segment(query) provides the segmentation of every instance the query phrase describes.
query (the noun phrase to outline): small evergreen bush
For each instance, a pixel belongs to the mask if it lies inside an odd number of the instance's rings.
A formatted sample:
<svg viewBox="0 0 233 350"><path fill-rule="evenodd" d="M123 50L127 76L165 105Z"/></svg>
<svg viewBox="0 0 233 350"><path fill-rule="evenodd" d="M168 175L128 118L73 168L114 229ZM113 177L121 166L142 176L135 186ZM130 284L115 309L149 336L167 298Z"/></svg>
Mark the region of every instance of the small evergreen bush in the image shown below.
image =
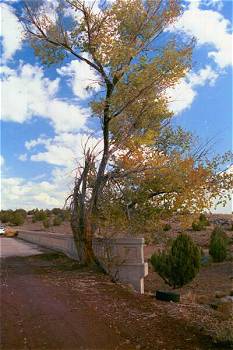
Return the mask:
<svg viewBox="0 0 233 350"><path fill-rule="evenodd" d="M205 224L204 226L203 222L200 221L196 222L195 221L192 223L192 227L193 231L200 231L204 229L205 229Z"/></svg>
<svg viewBox="0 0 233 350"><path fill-rule="evenodd" d="M209 253L213 259L214 262L221 262L225 260L227 256L227 250L228 242L227 237L225 233L221 227L216 227L212 232L211 236L209 249Z"/></svg>
<svg viewBox="0 0 233 350"><path fill-rule="evenodd" d="M23 225L23 224L25 220L22 214L21 214L17 212L15 212L14 214L13 212L10 222L11 224L17 226Z"/></svg>
<svg viewBox="0 0 233 350"><path fill-rule="evenodd" d="M53 220L53 225L56 226L60 226L63 221L61 217L57 216L55 216Z"/></svg>
<svg viewBox="0 0 233 350"><path fill-rule="evenodd" d="M41 209L41 210L36 209L34 212L32 220L32 222L42 221L46 220L47 216L45 211Z"/></svg>
<svg viewBox="0 0 233 350"><path fill-rule="evenodd" d="M43 224L44 228L49 228L50 226L50 222L49 218L45 218L47 219L43 220Z"/></svg>
<svg viewBox="0 0 233 350"><path fill-rule="evenodd" d="M165 224L163 228L163 231L168 231L172 229L170 228L172 228L170 224Z"/></svg>
<svg viewBox="0 0 233 350"><path fill-rule="evenodd" d="M201 213L199 217L199 220L198 221L194 221L192 224L192 228L194 231L198 231L205 230L207 225L208 227L210 224L205 214Z"/></svg>
<svg viewBox="0 0 233 350"><path fill-rule="evenodd" d="M199 222L200 222L205 226L209 226L210 225L209 221L204 213L201 213L199 217Z"/></svg>
<svg viewBox="0 0 233 350"><path fill-rule="evenodd" d="M162 252L158 254L154 253L151 258L151 262L154 269L163 279L166 283L174 288L178 288L192 281L198 272L200 268L201 264L201 255L200 250L198 247L187 234L180 234L173 242L171 247L168 252Z"/></svg>

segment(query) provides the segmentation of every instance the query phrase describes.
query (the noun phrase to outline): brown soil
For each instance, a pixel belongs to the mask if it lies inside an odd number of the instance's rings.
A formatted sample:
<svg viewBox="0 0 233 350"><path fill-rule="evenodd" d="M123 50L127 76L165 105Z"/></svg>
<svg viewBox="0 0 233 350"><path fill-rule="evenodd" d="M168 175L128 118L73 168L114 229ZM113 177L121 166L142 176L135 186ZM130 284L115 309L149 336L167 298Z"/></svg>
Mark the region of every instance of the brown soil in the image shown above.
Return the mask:
<svg viewBox="0 0 233 350"><path fill-rule="evenodd" d="M194 240L204 248L208 246L209 238L212 230L214 226L218 225L219 221L224 228L230 227L233 222L233 214L213 214L208 216L210 222L210 226L206 230L195 232L191 229L190 225L188 229L181 226L181 222L177 221L176 218L173 218L169 221L165 221L164 224L169 223L171 226L171 230L167 232L154 232L154 238L161 242L161 241L165 241L170 238L174 238L177 234L184 231L188 231ZM22 229L36 231L44 231L57 233L68 234L72 234L72 230L69 222L67 221L63 222L60 226L52 226L48 228L44 228L42 220L35 223L32 222L32 216L28 215L25 222L22 226L15 227L15 229ZM141 234L139 231L139 236L143 236L143 231ZM222 223L223 222L226 224L222 225Z"/></svg>
<svg viewBox="0 0 233 350"><path fill-rule="evenodd" d="M180 293L183 302L197 303L202 304L208 304L212 303L215 299L215 295L217 291L221 291L224 295L230 295L233 286L232 282L233 272L233 266L231 261L220 263L213 263L209 266L205 267L202 267L199 273L195 279L189 284L180 289L175 290ZM167 290L172 290L172 288L165 284L158 274L154 272L151 266L149 266L149 275L145 279L145 288L146 292L154 292L158 289Z"/></svg>
<svg viewBox="0 0 233 350"><path fill-rule="evenodd" d="M22 226L18 226L17 228L19 229L23 229L31 231L41 231L57 233L64 234L72 234L72 230L69 222L66 221L61 224L62 225L56 226L52 226L48 228L44 228L42 220L35 223L32 223L32 218L28 216L25 222Z"/></svg>
<svg viewBox="0 0 233 350"><path fill-rule="evenodd" d="M209 303L214 300L216 291L220 291L228 295L233 288L232 280L233 274L232 256L233 250L233 245L229 244L229 261L221 263L209 263L209 265L201 268L200 272L193 282L179 290L183 299L197 302L198 303ZM203 251L207 256L211 234L218 221L221 220L225 222L222 226L229 239L233 242L233 231L228 229L231 225L233 216L231 215L216 214L209 216L210 225L205 230L199 231L193 231L192 229L184 230ZM182 231L179 227L173 226L171 230L166 232L163 232L161 242L157 244L150 244L144 247L144 253L146 262L150 258L153 253L164 249L169 241L174 239ZM149 263L149 274L145 281L145 288L147 292L153 292L157 289L171 289L153 270Z"/></svg>
<svg viewBox="0 0 233 350"><path fill-rule="evenodd" d="M111 283L108 277L97 272L83 269L75 263L64 257L50 260L49 256L15 259L7 259L2 263L3 269L2 315L3 319L1 326L2 330L1 349L19 350L24 349L40 349L89 350L93 349L108 350L115 349L184 350L213 349L209 336L214 334L221 323L223 328L229 317L222 313L211 309L209 305L215 300L215 292L219 291L228 295L232 289L233 273L232 263L228 261L220 264L212 264L202 268L199 274L192 283L179 290L182 301L178 304L160 302L154 299L154 292L158 289L170 289L154 271L149 266L149 274L145 279L145 287L146 295L142 296L132 292L129 288ZM191 229L185 230L202 249L207 252L212 229L221 219L228 235L233 241L233 232L227 230L232 221L232 215L213 215L209 217L211 224L206 230L195 232ZM144 248L145 260L149 258L153 252L164 248L169 240L175 238L180 232L184 231L177 222L171 221L172 230L165 232L160 232L159 237L155 233L155 243L148 245ZM60 226L53 227L46 230L51 232L71 234L70 223L65 223ZM28 218L23 228L30 230L45 230L41 222L31 223ZM217 348L225 350L225 346Z"/></svg>
<svg viewBox="0 0 233 350"><path fill-rule="evenodd" d="M203 323L216 318L216 323L220 316L208 307L182 303L178 304L158 302L150 295L139 295L120 285L112 283L107 276L97 271L82 268L76 262L57 254L23 258L10 258L2 260L2 286L1 301L2 315L1 330L1 349L22 350L20 349L77 350L147 349L152 350L203 350L213 349L211 343L204 330Z"/></svg>

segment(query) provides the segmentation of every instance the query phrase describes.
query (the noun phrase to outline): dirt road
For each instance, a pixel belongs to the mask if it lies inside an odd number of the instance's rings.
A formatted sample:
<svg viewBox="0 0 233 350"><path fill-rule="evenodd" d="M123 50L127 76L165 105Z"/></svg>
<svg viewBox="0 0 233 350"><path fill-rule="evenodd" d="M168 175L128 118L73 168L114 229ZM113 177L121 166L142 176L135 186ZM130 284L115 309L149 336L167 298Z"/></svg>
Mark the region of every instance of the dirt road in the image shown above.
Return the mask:
<svg viewBox="0 0 233 350"><path fill-rule="evenodd" d="M112 283L109 277L97 271L82 267L76 262L60 254L45 253L40 255L21 257L12 257L1 259L1 350L127 350L204 350L213 349L209 341L200 331L200 325L188 324L193 314L193 305L170 304L157 301L150 295L140 295L125 287ZM207 309L200 307L199 320L206 316Z"/></svg>
<svg viewBox="0 0 233 350"><path fill-rule="evenodd" d="M135 349L127 344L125 344L125 340L120 336L95 312L89 307L88 302L84 297L80 298L65 286L58 287L48 282L44 273L50 264L45 261L40 261L40 266L31 265L29 261L25 258L17 258L15 257L2 260L1 265L2 270L1 305L1 350L9 349L13 350L24 349L44 349L55 350L64 349L71 350L98 349L102 350L117 349Z"/></svg>

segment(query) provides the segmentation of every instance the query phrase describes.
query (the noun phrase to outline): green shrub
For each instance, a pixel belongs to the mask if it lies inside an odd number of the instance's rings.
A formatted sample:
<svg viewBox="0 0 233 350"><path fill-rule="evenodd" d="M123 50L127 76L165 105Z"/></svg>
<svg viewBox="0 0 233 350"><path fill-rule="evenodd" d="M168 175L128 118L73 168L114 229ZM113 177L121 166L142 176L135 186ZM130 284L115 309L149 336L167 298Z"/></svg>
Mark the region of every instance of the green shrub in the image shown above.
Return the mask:
<svg viewBox="0 0 233 350"><path fill-rule="evenodd" d="M49 228L50 226L50 222L49 218L45 218L47 219L43 220L43 224L44 228Z"/></svg>
<svg viewBox="0 0 233 350"><path fill-rule="evenodd" d="M228 241L227 237L225 233L221 227L216 227L212 232L211 236L209 249L209 253L212 257L214 262L221 262L225 260L227 256L227 251Z"/></svg>
<svg viewBox="0 0 233 350"><path fill-rule="evenodd" d="M56 216L61 214L63 211L61 208L54 208L51 210L52 214L56 215Z"/></svg>
<svg viewBox="0 0 233 350"><path fill-rule="evenodd" d="M165 224L163 228L163 231L168 231L172 229L170 228L172 228L170 224Z"/></svg>
<svg viewBox="0 0 233 350"><path fill-rule="evenodd" d="M30 210L26 213L29 215L33 215L34 214L34 210Z"/></svg>
<svg viewBox="0 0 233 350"><path fill-rule="evenodd" d="M25 219L22 214L21 214L18 212L14 212L12 215L11 220L10 218L10 223L13 225L18 226L23 224L25 220Z"/></svg>
<svg viewBox="0 0 233 350"><path fill-rule="evenodd" d="M15 210L2 210L0 213L0 219L2 223L7 223L9 224L18 226L23 224L26 218L27 214L27 212L23 209L17 209Z"/></svg>
<svg viewBox="0 0 233 350"><path fill-rule="evenodd" d="M1 213L0 218L2 223L10 223L13 215L13 211L11 210L2 210Z"/></svg>
<svg viewBox="0 0 233 350"><path fill-rule="evenodd" d="M206 216L205 214L201 213L199 217L199 222L200 222L205 226L209 226L210 225L209 221Z"/></svg>
<svg viewBox="0 0 233 350"><path fill-rule="evenodd" d="M231 319L224 322L221 322L215 332L213 333L212 338L213 342L217 345L223 349L223 347L227 349L227 348L232 349L233 347L233 334L232 319Z"/></svg>
<svg viewBox="0 0 233 350"><path fill-rule="evenodd" d="M206 226L209 226L210 224L205 214L201 213L199 217L199 220L198 221L194 221L192 224L192 228L194 231L198 231L205 230Z"/></svg>
<svg viewBox="0 0 233 350"><path fill-rule="evenodd" d="M34 212L32 220L33 220L33 222L41 221L46 220L47 216L45 211L44 210L40 210L36 209Z"/></svg>
<svg viewBox="0 0 233 350"><path fill-rule="evenodd" d="M56 226L60 226L63 221L61 217L57 216L55 217L54 217L53 221L53 225Z"/></svg>
<svg viewBox="0 0 233 350"><path fill-rule="evenodd" d="M195 220L192 224L192 229L195 231L200 231L206 228L205 227L205 226L203 222L199 221L195 222Z"/></svg>
<svg viewBox="0 0 233 350"><path fill-rule="evenodd" d="M19 214L14 214L12 217L11 221L9 222L13 225L18 226L23 224L24 222L24 218Z"/></svg>
<svg viewBox="0 0 233 350"><path fill-rule="evenodd" d="M161 276L166 283L174 288L178 288L192 281L198 272L200 268L201 262L201 256L199 248L197 246L187 234L180 234L173 242L171 248L167 252L163 252L158 254L154 253L151 258L151 262L153 266L155 271Z"/></svg>
<svg viewBox="0 0 233 350"><path fill-rule="evenodd" d="M23 209L17 209L16 208L15 213L18 213L23 216L24 219L26 219L27 215L27 211Z"/></svg>

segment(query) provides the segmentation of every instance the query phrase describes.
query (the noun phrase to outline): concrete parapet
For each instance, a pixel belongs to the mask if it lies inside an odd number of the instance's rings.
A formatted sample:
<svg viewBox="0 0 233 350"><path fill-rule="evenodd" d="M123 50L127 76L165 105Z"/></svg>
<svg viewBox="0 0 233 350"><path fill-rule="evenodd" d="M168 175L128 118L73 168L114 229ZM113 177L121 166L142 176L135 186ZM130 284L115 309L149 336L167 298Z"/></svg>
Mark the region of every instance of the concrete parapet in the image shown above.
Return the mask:
<svg viewBox="0 0 233 350"><path fill-rule="evenodd" d="M132 285L134 289L143 294L144 292L144 278L148 273L148 264L144 262L144 238L123 237L121 238L116 238L112 239L104 238L93 238L93 249L106 272L112 276L114 280ZM74 259L78 260L78 256L73 237L70 235L50 233L41 231L33 231L19 230L18 237L24 240L61 252Z"/></svg>
<svg viewBox="0 0 233 350"><path fill-rule="evenodd" d="M128 283L132 285L134 289L138 291L143 294L144 292L144 278L148 273L148 264L144 262L144 238L123 237L121 238L116 238L112 239L106 238L93 238L93 247L95 254L101 262L104 268L114 279L124 283Z"/></svg>
<svg viewBox="0 0 233 350"><path fill-rule="evenodd" d="M52 233L41 231L31 231L22 230L18 231L18 237L29 242L38 244L38 245L57 251L62 252L68 256L74 259L78 260L78 256L73 238L71 235L60 234Z"/></svg>

